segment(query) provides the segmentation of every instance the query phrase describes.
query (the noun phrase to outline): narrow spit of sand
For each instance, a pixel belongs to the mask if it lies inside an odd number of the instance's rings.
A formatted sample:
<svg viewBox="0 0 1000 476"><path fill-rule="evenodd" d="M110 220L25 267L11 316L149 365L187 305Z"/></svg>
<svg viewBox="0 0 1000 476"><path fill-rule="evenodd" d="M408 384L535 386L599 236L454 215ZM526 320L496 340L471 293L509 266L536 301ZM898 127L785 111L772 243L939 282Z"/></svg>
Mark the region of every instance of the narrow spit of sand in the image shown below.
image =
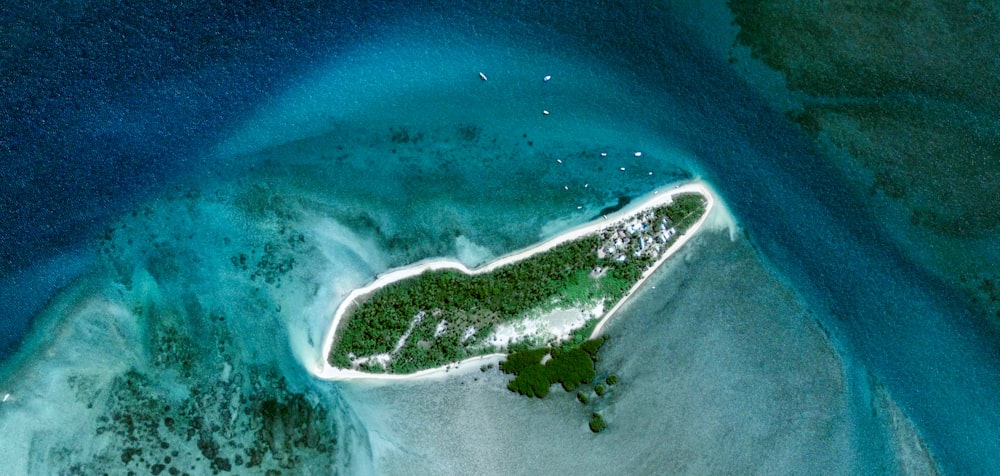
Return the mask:
<svg viewBox="0 0 1000 476"><path fill-rule="evenodd" d="M418 275L428 270L454 269L470 275L486 273L502 266L522 260L561 244L604 229L618 220L634 214L641 210L670 202L675 195L694 192L703 195L707 200L705 213L688 231L672 244L611 309L606 311L596 326L590 337L597 337L603 330L605 325L636 290L640 288L653 272L698 232L715 207L716 197L706 182L698 180L651 193L635 203L605 217L574 228L531 247L505 255L482 267L472 270L460 262L448 259L434 259L395 269L380 275L369 285L353 290L338 306L324 340L319 361L308 369L316 377L325 380L403 380L444 376L452 371L459 372L500 360L506 353L497 353L471 357L461 361L408 374L374 374L356 370L336 368L330 365L327 360L337 329L350 305L359 297L370 293L388 284Z"/></svg>

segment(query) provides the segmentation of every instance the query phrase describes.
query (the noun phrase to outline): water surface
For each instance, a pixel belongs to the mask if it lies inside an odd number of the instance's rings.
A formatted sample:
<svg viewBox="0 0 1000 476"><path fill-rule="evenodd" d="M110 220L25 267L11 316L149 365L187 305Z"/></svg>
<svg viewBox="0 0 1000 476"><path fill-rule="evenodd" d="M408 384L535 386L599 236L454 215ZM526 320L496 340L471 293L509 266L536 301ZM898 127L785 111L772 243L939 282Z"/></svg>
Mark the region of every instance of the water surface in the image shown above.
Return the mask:
<svg viewBox="0 0 1000 476"><path fill-rule="evenodd" d="M843 171L822 160L805 135L762 95L758 79L730 66L704 25L733 34L722 7L622 5L462 4L427 2L405 10L379 4L329 6L305 5L258 11L134 8L109 11L85 7L38 16L8 11L27 31L47 32L39 46L17 41L3 61L22 65L2 76L15 92L4 100L25 113L5 120L4 166L3 274L6 356L0 391L12 395L0 408L3 434L29 435L0 448L0 460L22 473L89 472L111 469L205 471L319 470L334 467L345 473L486 472L506 464L511 471L628 467L635 472L789 471L863 473L927 470L927 450L944 470L987 473L996 450L997 336L893 240L863 196L845 192ZM623 384L588 408L567 395L539 402L510 395L496 373L466 375L420 384L376 386L315 382L303 369L317 360L326 324L343 295L390 267L433 256L457 257L473 265L582 223L606 207L694 175L709 180L733 214L740 230L709 232L653 280L615 324L599 371L620 374ZM585 417L598 409L612 424L606 433L590 435ZM139 40L129 48L108 34L120 30Z"/></svg>

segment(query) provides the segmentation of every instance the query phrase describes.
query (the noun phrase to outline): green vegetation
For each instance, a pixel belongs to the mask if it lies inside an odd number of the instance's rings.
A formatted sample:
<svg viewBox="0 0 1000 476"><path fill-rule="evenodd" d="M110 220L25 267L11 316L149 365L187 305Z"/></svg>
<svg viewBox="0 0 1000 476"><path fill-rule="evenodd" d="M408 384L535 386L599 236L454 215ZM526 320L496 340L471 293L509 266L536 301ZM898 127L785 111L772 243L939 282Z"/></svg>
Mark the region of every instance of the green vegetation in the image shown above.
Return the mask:
<svg viewBox="0 0 1000 476"><path fill-rule="evenodd" d="M606 384L610 386L616 385L618 381L618 377L613 374L608 376L605 380Z"/></svg>
<svg viewBox="0 0 1000 476"><path fill-rule="evenodd" d="M600 414L596 412L592 414L592 417L589 423L589 426L592 432L597 433L602 431L607 428L607 424L603 418Z"/></svg>
<svg viewBox="0 0 1000 476"><path fill-rule="evenodd" d="M577 396L578 399L581 403L586 405L589 401L589 397L582 391L578 391Z"/></svg>
<svg viewBox="0 0 1000 476"><path fill-rule="evenodd" d="M691 193L677 195L669 206L655 208L655 215L657 220L661 219L665 219L672 222L680 235L687 231L701 216L705 212L706 202L704 197L699 194Z"/></svg>
<svg viewBox="0 0 1000 476"><path fill-rule="evenodd" d="M585 384L593 380L596 374L594 367L597 352L607 338L603 336L586 342L581 346L565 350L561 348L544 348L521 351L510 354L506 360L500 363L500 370L506 373L516 375L508 385L509 389L520 394L540 398L546 397L552 384L560 383L566 392L574 390L580 385ZM546 355L551 357L543 364L542 362Z"/></svg>
<svg viewBox="0 0 1000 476"><path fill-rule="evenodd" d="M607 339L606 335L601 337L589 340L583 343L580 348L592 357L596 362L597 358L597 352Z"/></svg>
<svg viewBox="0 0 1000 476"><path fill-rule="evenodd" d="M595 387L595 393L600 397L604 395L606 391L606 387L602 384L597 384Z"/></svg>
<svg viewBox="0 0 1000 476"><path fill-rule="evenodd" d="M638 239L633 239L632 247L621 252L627 259L620 261L610 256L599 256L598 248L609 248L607 238L597 233L560 245L521 261L504 266L487 274L470 275L454 270L427 271L420 275L384 286L363 299L349 310L328 358L332 366L351 368L355 358L383 354L391 355L388 365L366 363L360 366L361 371L407 373L438 366L494 351L487 339L497 324L518 319L530 314L558 306L572 306L603 301L613 303L622 299L627 291L656 260L648 251L644 254L634 253L639 248ZM654 227L670 225L677 232L664 247L681 235L705 212L706 199L698 194L679 194L671 204L653 208ZM558 373L563 374L590 360L587 351L562 348L556 365L567 365ZM568 347L582 347L597 319L587 325L588 333L576 332ZM575 388L572 377L556 381ZM535 395L548 392L527 385ZM522 346L537 346L540 342L524 342Z"/></svg>
<svg viewBox="0 0 1000 476"><path fill-rule="evenodd" d="M600 320L599 318L594 318L587 321L585 325L570 332L569 337L561 344L564 349L575 347L579 347L589 339Z"/></svg>

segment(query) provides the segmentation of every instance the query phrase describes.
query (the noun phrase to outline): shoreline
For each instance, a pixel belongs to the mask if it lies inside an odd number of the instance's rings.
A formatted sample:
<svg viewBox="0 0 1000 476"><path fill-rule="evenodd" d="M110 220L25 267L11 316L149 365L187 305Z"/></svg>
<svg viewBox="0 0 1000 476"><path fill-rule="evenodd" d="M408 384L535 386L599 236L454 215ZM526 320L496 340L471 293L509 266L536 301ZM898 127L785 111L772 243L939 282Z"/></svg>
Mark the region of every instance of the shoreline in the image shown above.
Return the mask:
<svg viewBox="0 0 1000 476"><path fill-rule="evenodd" d="M363 287L352 290L338 306L323 341L321 363L308 369L312 375L323 380L404 380L435 376L443 376L453 370L465 370L472 362L494 363L507 354L502 352L475 356L445 365L408 374L378 374L334 367L329 364L328 357L336 332L348 310L357 299L391 283L419 275L425 271L447 269L456 270L468 275L487 273L505 265L519 261L551 249L560 244L580 238L608 227L610 222L632 215L641 210L670 202L676 194L697 193L706 198L705 213L655 261L613 307L605 312L589 337L597 337L611 318L663 263L699 231L714 208L716 198L705 181L695 180L664 190L657 190L609 215L605 215L603 220L595 220L575 227L533 246L504 255L476 269L470 269L461 262L448 258L436 258L419 262L376 275L375 280Z"/></svg>

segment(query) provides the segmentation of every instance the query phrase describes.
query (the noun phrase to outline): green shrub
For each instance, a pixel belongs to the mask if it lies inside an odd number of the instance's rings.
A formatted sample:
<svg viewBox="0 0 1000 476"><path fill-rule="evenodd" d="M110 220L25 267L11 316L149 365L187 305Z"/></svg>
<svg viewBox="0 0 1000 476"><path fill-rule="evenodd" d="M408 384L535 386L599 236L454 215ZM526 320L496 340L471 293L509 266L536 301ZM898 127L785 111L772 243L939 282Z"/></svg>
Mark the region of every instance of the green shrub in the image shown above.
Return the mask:
<svg viewBox="0 0 1000 476"><path fill-rule="evenodd" d="M515 352L508 355L506 360L500 362L499 367L504 373L518 375L526 369L534 365L539 365L542 358L548 353L548 349L532 349Z"/></svg>
<svg viewBox="0 0 1000 476"><path fill-rule="evenodd" d="M603 344L607 339L607 336L601 336L594 339L589 340L583 343L580 348L592 357L596 357L597 352Z"/></svg>
<svg viewBox="0 0 1000 476"><path fill-rule="evenodd" d="M607 428L607 424L601 415L597 413L593 413L589 423L589 426L592 432L597 433L602 431Z"/></svg>
<svg viewBox="0 0 1000 476"><path fill-rule="evenodd" d="M610 386L616 385L618 381L618 377L614 374L608 376L605 380L606 384Z"/></svg>
<svg viewBox="0 0 1000 476"><path fill-rule="evenodd" d="M582 350L578 348L564 353L560 353L557 358L553 353L553 358L549 360L545 366L546 372L550 381L554 383L561 383L563 387L566 391L571 391L580 385L590 382L595 377L594 362L591 356Z"/></svg>
<svg viewBox="0 0 1000 476"><path fill-rule="evenodd" d="M606 390L606 389L603 384L599 384L595 386L595 392L599 397L603 396Z"/></svg>
<svg viewBox="0 0 1000 476"><path fill-rule="evenodd" d="M525 369L512 380L508 383L508 389L517 393L531 397L543 398L548 395L551 384L547 377L543 366L539 365L534 365Z"/></svg>
<svg viewBox="0 0 1000 476"><path fill-rule="evenodd" d="M585 347L594 353L604 339L604 337L584 342L581 346L567 350L561 348L551 349L545 348L526 350L509 354L506 360L499 363L500 370L506 373L516 375L507 385L510 390L524 395L542 398L547 395L552 384L560 383L565 391L573 391L578 387L593 380L596 375L594 364L597 357L583 348ZM547 353L552 357L544 365L540 362Z"/></svg>

